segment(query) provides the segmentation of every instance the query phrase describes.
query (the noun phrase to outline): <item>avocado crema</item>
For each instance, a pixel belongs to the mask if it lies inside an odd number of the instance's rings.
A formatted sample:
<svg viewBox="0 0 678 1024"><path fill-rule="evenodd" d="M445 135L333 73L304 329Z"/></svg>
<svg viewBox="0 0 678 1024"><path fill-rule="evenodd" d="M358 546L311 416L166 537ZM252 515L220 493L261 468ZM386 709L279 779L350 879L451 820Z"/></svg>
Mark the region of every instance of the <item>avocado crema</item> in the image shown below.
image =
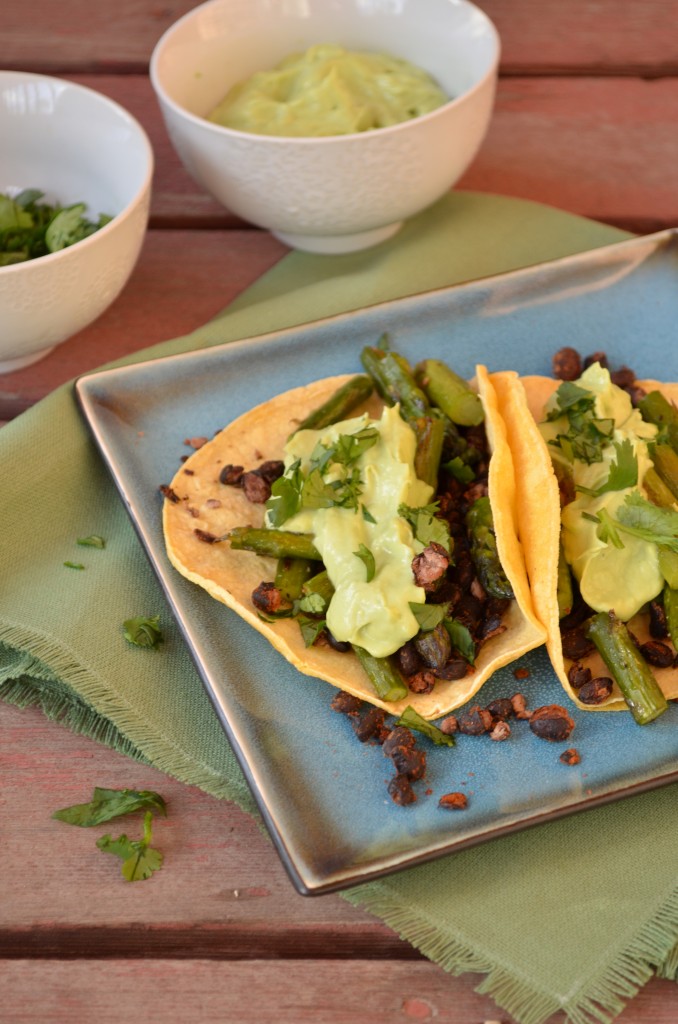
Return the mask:
<svg viewBox="0 0 678 1024"><path fill-rule="evenodd" d="M600 538L600 514L603 509L613 518L628 496L635 491L645 496L642 480L652 463L647 446L657 434L657 428L643 420L640 412L633 408L630 396L611 382L608 370L594 362L575 383L560 386L546 405L547 420L539 426L549 446L556 471L574 486L576 497L561 510L561 539L566 560L578 582L583 599L594 610L600 612L614 611L618 618L626 622L662 590L664 580L659 565L659 548L651 541L624 533L622 547ZM568 416L564 406L574 409L575 399L580 403L574 415ZM637 465L637 480L628 486L617 487L631 481L634 475L633 462ZM582 389L588 394L579 396L574 388ZM619 472L620 464L626 465L626 473ZM589 411L582 411L588 403Z"/></svg>
<svg viewBox="0 0 678 1024"><path fill-rule="evenodd" d="M208 120L225 127L256 134L296 137L323 137L363 132L400 123L429 112L446 103L448 98L428 73L404 59L381 53L350 51L332 44L320 44L286 58L271 70L262 70L232 87L224 98L208 116Z"/></svg>
<svg viewBox="0 0 678 1024"><path fill-rule="evenodd" d="M335 639L359 645L375 657L387 657L416 635L420 627L409 605L425 603L425 591L413 583L412 560L424 547L414 539L410 526L397 512L401 504L418 508L431 500L433 488L417 478L414 469L416 441L412 428L400 417L399 406L385 407L380 420L372 420L366 414L317 430L299 430L285 445L285 477L300 472L313 483L313 490L304 506L283 524L285 530L312 535L335 590L326 613L326 622ZM335 505L326 488L334 483L345 486L334 492L347 506ZM337 461L327 458L327 453L344 453ZM351 450L361 453L352 459Z"/></svg>

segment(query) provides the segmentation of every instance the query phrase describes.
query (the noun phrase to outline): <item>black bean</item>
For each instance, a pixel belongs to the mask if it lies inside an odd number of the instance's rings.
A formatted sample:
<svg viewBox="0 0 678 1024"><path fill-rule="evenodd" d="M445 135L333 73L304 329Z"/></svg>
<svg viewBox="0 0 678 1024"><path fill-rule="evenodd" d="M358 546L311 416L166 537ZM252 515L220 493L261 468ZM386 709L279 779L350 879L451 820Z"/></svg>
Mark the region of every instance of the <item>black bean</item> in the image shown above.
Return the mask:
<svg viewBox="0 0 678 1024"><path fill-rule="evenodd" d="M405 775L397 775L388 783L388 792L395 803L402 806L416 802L417 797L411 785L409 778Z"/></svg>
<svg viewBox="0 0 678 1024"><path fill-rule="evenodd" d="M510 699L506 698L498 698L487 705L487 709L494 719L502 720L506 720L514 715L514 709Z"/></svg>
<svg viewBox="0 0 678 1024"><path fill-rule="evenodd" d="M562 646L563 656L569 660L578 661L585 657L593 651L595 646L592 641L588 638L583 628L579 627L562 633Z"/></svg>
<svg viewBox="0 0 678 1024"><path fill-rule="evenodd" d="M573 662L569 668L567 673L569 683L574 689L578 689L590 681L592 676L591 669L577 662Z"/></svg>
<svg viewBox="0 0 678 1024"><path fill-rule="evenodd" d="M474 705L467 711L457 716L458 730L462 733L469 735L480 735L490 730L493 725L493 721L491 713L484 708L480 708L478 705Z"/></svg>
<svg viewBox="0 0 678 1024"><path fill-rule="evenodd" d="M552 363L553 375L558 379L564 381L573 381L580 377L582 372L582 365L581 358L577 350L569 346L565 346L558 350L553 356Z"/></svg>
<svg viewBox="0 0 678 1024"><path fill-rule="evenodd" d="M673 650L667 645L657 640L652 640L640 645L639 649L644 659L652 666L660 668L666 668L671 666L673 662L674 654Z"/></svg>
<svg viewBox="0 0 678 1024"><path fill-rule="evenodd" d="M379 739L384 728L385 713L381 708L371 707L354 725L355 733L360 742L366 742L373 738Z"/></svg>
<svg viewBox="0 0 678 1024"><path fill-rule="evenodd" d="M549 741L556 742L567 739L574 728L575 723L564 707L557 705L546 705L534 710L530 716L529 721L530 728L538 737Z"/></svg>
<svg viewBox="0 0 678 1024"><path fill-rule="evenodd" d="M389 733L382 746L385 755L390 756L391 751L399 747L413 747L415 744L415 738L412 732L407 728L403 726L395 726Z"/></svg>
<svg viewBox="0 0 678 1024"><path fill-rule="evenodd" d="M604 702L610 696L613 686L613 682L611 678L607 677L598 677L592 679L583 685L578 692L578 698L582 703L590 705L596 705Z"/></svg>

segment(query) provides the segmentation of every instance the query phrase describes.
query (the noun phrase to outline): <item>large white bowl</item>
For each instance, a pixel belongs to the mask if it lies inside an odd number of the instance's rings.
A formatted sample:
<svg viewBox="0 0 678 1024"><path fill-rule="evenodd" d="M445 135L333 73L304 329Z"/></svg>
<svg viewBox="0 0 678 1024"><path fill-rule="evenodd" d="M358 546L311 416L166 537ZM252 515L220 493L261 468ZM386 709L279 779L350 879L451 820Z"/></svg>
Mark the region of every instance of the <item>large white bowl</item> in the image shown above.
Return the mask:
<svg viewBox="0 0 678 1024"><path fill-rule="evenodd" d="M473 159L487 131L493 105L500 49L498 34L488 17L467 0L228 0L209 0L179 19L158 41L151 59L150 74L172 142L192 177L228 208L250 222L266 228L292 247L318 252L342 252L368 247L396 233L403 220L436 201L457 181ZM401 124L364 133L322 138L284 138L251 134L214 125L204 119L232 85L259 70L270 68L285 56L325 41L351 48L385 52L408 59L431 73L452 100L433 112Z"/></svg>
<svg viewBox="0 0 678 1024"><path fill-rule="evenodd" d="M136 120L119 105L92 90L61 79L27 73L1 71L0 76L0 192L13 194L27 187L44 191L46 200L67 205L82 201L88 205L87 216L96 221L100 213L110 214L114 220L93 235L64 250L18 264L0 268L0 373L12 372L45 356L52 348L92 322L113 302L130 276L140 250L147 223L154 157L147 136Z"/></svg>

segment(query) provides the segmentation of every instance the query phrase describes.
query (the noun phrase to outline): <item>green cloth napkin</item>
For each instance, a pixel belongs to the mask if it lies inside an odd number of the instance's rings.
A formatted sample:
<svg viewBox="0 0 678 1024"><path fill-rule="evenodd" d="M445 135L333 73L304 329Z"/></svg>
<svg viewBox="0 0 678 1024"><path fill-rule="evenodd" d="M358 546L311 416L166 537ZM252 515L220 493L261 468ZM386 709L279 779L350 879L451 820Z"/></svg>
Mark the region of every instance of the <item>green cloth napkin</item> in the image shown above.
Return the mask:
<svg viewBox="0 0 678 1024"><path fill-rule="evenodd" d="M19 705L38 704L55 719L255 813L254 803L119 500L77 412L70 385L61 388L0 431L2 531L0 535L0 696ZM483 972L482 989L523 1024L538 1024L562 1008L576 1024L611 1020L655 970L674 979L678 973L678 809L676 785L523 832L351 890L345 897L373 912L449 972ZM614 229L529 202L455 192L406 225L396 238L370 251L331 258L291 253L218 317L192 334L138 354L135 360L255 335L392 298L506 270L614 242L627 236ZM130 616L160 614L166 639L159 654L130 647L122 636L121 623ZM106 538L106 551L78 547L75 540L94 533ZM85 572L64 567L66 561L87 563Z"/></svg>

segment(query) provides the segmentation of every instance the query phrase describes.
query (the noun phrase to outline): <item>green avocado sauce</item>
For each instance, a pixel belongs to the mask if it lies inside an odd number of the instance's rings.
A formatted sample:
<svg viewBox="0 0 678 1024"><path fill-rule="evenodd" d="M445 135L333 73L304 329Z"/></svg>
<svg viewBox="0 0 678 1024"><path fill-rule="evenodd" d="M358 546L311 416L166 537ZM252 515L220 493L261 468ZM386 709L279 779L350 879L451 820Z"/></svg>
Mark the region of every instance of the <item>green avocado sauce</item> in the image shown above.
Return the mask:
<svg viewBox="0 0 678 1024"><path fill-rule="evenodd" d="M402 420L398 405L384 408L380 420L371 419L365 414L319 430L299 430L285 445L285 476L290 479L300 472L310 481L313 466L322 465L321 478L316 476L313 492L306 494L303 508L284 521L284 529L312 536L335 590L326 613L327 626L336 639L360 646L376 658L387 657L416 635L420 627L409 604L425 604L425 591L413 583L412 560L424 546L414 538L411 527L397 512L402 504L418 509L432 498L433 488L416 477L414 466L416 440L412 428ZM357 459L323 463L323 452L346 453L351 437L370 443ZM343 485L332 492L332 484ZM345 501L344 508L334 501Z"/></svg>
<svg viewBox="0 0 678 1024"><path fill-rule="evenodd" d="M657 434L657 427L644 421L626 392L612 384L608 370L594 362L573 385L588 393L592 406L590 417L577 411L573 417L557 414L568 397L577 397L571 387L560 387L548 402L545 411L549 418L539 425L559 472L570 478L576 492L576 498L564 506L561 515L561 537L565 557L579 583L582 596L591 608L599 612L614 611L618 618L626 622L662 590L664 580L660 568L658 546L650 540L624 533L621 547L599 536L601 509L614 519L630 494L640 492L644 497L643 478L652 464L648 446ZM593 493L613 483L629 483L613 464L623 462L627 467L626 477L633 476L633 461L637 464L637 482L592 494L575 489L582 487ZM590 445L586 440L590 435L596 438ZM579 433L571 426L579 424ZM626 442L625 452L619 448ZM590 426L592 417L597 425Z"/></svg>
<svg viewBox="0 0 678 1024"><path fill-rule="evenodd" d="M448 98L429 74L406 60L381 53L355 52L330 44L320 44L286 58L271 70L257 72L245 81L235 85L208 117L211 122L230 128L256 134L299 137L334 136L362 132L394 125L432 111L447 102Z"/></svg>

